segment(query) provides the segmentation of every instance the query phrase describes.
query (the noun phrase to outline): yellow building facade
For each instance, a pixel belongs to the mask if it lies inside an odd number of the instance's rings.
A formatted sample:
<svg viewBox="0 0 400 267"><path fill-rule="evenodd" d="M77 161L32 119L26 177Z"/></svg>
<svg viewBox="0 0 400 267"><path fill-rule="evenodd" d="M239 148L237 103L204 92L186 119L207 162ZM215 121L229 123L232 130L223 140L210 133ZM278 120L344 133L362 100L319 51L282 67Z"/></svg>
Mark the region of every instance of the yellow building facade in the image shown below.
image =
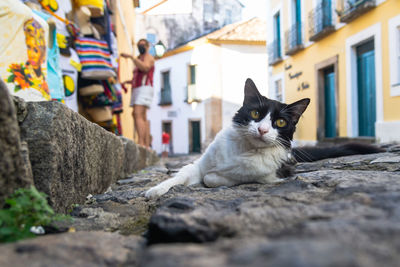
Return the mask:
<svg viewBox="0 0 400 267"><path fill-rule="evenodd" d="M299 143L306 143L343 138L364 138L384 142L400 141L400 0L270 0L268 4L268 26L267 43L269 54L270 76L269 97L288 103L307 97L311 99L311 103L299 123L295 136Z"/></svg>
<svg viewBox="0 0 400 267"><path fill-rule="evenodd" d="M115 17L116 35L118 46L118 50L119 54L123 53L136 54L136 45L134 37L135 35L135 26L136 18L135 9L139 4L138 0L134 1L118 0L115 3ZM134 126L134 121L132 115L133 108L130 107L131 89L128 85L128 92L123 92L123 111L121 114L121 119L122 135L130 139L137 140ZM119 75L120 83L132 79L134 66L132 60L120 58L119 65Z"/></svg>

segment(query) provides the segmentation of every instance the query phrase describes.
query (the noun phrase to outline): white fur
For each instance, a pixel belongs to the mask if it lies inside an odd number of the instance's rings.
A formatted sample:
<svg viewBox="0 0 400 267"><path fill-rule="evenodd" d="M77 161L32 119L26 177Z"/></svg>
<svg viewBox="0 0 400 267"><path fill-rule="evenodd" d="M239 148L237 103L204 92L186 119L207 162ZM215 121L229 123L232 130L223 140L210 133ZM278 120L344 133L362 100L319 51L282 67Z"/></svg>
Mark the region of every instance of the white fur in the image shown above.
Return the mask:
<svg viewBox="0 0 400 267"><path fill-rule="evenodd" d="M173 177L148 190L144 195L148 198L154 198L163 195L172 187L179 184L190 185L202 182L208 187L231 186L246 183L256 182L261 183L272 183L277 181L276 176L276 172L280 167L283 161L287 159L288 151L283 147L276 144L277 130L272 127L272 123L268 114L264 119L258 122L251 121L248 126L231 126L218 133L215 139L209 146L203 155L193 163L185 166ZM268 133L261 135L258 129L260 127L269 127Z"/></svg>

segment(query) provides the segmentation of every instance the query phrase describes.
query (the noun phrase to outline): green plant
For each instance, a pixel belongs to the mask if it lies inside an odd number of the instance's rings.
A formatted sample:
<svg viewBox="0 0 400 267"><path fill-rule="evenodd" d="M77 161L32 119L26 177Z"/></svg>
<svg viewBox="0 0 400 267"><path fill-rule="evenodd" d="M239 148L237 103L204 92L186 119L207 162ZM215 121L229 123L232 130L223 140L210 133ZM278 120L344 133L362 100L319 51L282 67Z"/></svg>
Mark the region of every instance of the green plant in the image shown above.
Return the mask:
<svg viewBox="0 0 400 267"><path fill-rule="evenodd" d="M48 204L46 198L46 194L39 192L33 185L29 188L24 188L16 190L10 197L5 200L6 206L5 208L0 210L0 242L11 242L36 236L29 231L32 226L48 226L51 222L68 219L69 216L55 213L53 209Z"/></svg>

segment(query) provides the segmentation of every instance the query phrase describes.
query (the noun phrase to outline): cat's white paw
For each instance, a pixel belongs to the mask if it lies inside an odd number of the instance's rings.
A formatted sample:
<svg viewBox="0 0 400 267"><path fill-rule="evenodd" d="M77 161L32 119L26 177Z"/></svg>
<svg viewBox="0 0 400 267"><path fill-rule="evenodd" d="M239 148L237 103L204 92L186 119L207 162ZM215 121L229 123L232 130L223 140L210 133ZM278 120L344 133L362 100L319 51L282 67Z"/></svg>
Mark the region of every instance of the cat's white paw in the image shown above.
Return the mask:
<svg viewBox="0 0 400 267"><path fill-rule="evenodd" d="M149 189L149 190L145 192L145 197L148 199L152 199L157 198L164 194L168 192L169 188L167 187L158 185L158 186L153 187Z"/></svg>

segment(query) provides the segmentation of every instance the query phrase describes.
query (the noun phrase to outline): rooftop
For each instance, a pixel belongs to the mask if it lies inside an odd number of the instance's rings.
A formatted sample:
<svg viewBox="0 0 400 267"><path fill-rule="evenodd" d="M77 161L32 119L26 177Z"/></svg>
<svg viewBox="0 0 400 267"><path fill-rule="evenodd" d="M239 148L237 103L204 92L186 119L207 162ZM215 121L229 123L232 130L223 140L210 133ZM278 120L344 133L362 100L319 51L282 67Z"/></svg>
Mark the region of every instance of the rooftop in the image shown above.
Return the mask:
<svg viewBox="0 0 400 267"><path fill-rule="evenodd" d="M254 45L266 45L266 21L260 18L256 17L251 19L227 25L219 29L190 41L185 43L180 46L166 52L164 57L166 57L179 53L193 49L196 45L203 44L208 42L218 44L231 44Z"/></svg>

